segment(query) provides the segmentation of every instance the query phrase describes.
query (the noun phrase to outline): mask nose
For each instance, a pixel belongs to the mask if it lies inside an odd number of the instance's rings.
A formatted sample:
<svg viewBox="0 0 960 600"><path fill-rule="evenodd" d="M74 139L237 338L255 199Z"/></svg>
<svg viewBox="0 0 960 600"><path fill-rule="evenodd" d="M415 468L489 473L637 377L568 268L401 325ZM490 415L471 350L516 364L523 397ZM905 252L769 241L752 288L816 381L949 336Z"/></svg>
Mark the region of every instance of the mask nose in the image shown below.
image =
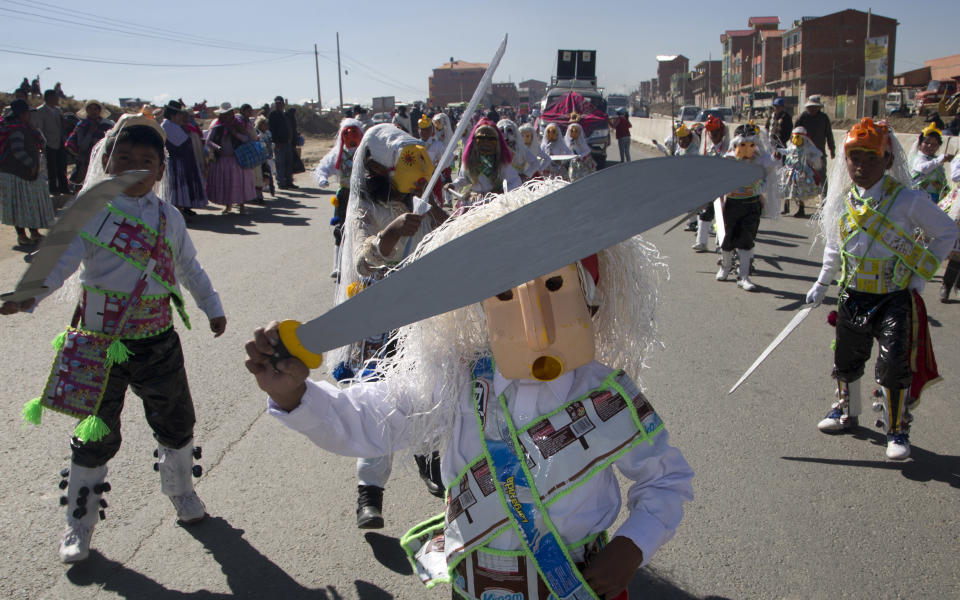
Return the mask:
<svg viewBox="0 0 960 600"><path fill-rule="evenodd" d="M543 350L553 343L553 337L548 330L544 316L545 308L541 303L541 298L533 282L529 282L521 285L517 288L523 322L524 331L528 347L533 350Z"/></svg>

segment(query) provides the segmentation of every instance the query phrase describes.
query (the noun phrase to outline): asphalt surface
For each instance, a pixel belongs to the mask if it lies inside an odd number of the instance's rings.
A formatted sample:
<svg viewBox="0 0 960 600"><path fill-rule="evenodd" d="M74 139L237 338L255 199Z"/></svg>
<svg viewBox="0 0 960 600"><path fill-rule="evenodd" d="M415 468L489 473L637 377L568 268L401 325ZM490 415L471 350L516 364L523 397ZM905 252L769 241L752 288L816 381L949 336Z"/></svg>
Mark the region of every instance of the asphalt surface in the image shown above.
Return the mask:
<svg viewBox="0 0 960 600"><path fill-rule="evenodd" d="M110 463L107 519L96 528L90 560L72 567L59 564L56 551L64 519L58 500L59 470L68 465L71 418L49 413L40 427L20 425L21 404L40 393L54 353L47 343L66 325L74 307L67 301L45 300L33 314L0 318L4 419L0 428L0 557L0 597L12 599L326 599L450 598L447 588L425 591L412 574L397 541L407 528L442 510L441 501L427 495L407 455L398 455L385 500L386 528L371 533L355 529L355 460L324 453L265 414L265 398L243 366L243 346L256 326L281 318L310 319L332 305L330 197L301 175L299 192L285 193L242 216L203 211L189 227L203 263L222 296L229 321L226 335L214 340L201 313L189 299L194 330L180 329L198 418L195 442L203 447L203 474L196 486L211 516L201 524L181 528L152 468L154 444L136 396L128 395L122 449ZM880 432L872 428L867 399L864 425L854 435L826 436L815 430L832 397L830 329L825 321L835 295L802 324L733 396L725 393L800 306L819 269L820 248L812 248L808 220L789 218L761 223L753 294L714 279L716 255L691 252L692 234L679 229L663 236L664 225L644 234L667 257L671 276L662 289L657 320L663 349L651 355L642 379L650 399L695 471L695 494L678 533L633 580L630 597L675 599L960 598L957 558L960 547L960 449L956 373L960 372L960 301L938 303L939 276L925 291L943 382L927 391L913 427L913 458L900 464L885 460ZM0 282L11 289L26 265L6 232L0 238ZM651 151L634 146L634 157ZM874 388L865 377L864 395Z"/></svg>

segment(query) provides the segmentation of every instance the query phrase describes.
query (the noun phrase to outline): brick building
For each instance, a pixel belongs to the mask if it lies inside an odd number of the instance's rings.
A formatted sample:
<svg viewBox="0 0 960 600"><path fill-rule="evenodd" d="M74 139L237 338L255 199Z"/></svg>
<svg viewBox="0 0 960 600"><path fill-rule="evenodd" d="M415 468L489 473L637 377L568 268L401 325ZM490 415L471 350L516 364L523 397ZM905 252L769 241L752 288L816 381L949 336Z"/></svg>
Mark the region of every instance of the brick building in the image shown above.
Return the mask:
<svg viewBox="0 0 960 600"><path fill-rule="evenodd" d="M517 86L511 82L505 83L492 83L490 93L492 97L491 102L491 106L508 106L517 107L520 101L520 95Z"/></svg>
<svg viewBox="0 0 960 600"><path fill-rule="evenodd" d="M760 31L756 33L760 38L757 55L753 57L753 73L752 86L754 91L766 90L766 84L779 81L782 74L782 37L783 31L770 30L768 31Z"/></svg>
<svg viewBox="0 0 960 600"><path fill-rule="evenodd" d="M458 60L454 61L451 56L451 61L433 69L433 74L428 78L429 104L433 106L444 106L450 103L469 101L489 64L483 63L471 63Z"/></svg>
<svg viewBox="0 0 960 600"><path fill-rule="evenodd" d="M780 95L797 96L801 102L811 95L843 97L845 103L850 105L849 96L854 103L858 95L861 80L865 72L865 40L867 36L868 13L849 9L821 17L805 17L794 22L793 27L783 33L782 68L781 80L767 83L767 88L777 91ZM888 65L893 65L895 61L897 20L873 14L870 18L870 37L888 36ZM893 85L893 72L888 68L888 86Z"/></svg>
<svg viewBox="0 0 960 600"><path fill-rule="evenodd" d="M657 73L657 91L660 98L665 101L669 101L672 89L671 84L673 75L680 73L687 73L689 70L689 59L682 55L661 55L656 57L658 62Z"/></svg>
<svg viewBox="0 0 960 600"><path fill-rule="evenodd" d="M924 64L930 69L930 80L948 80L956 77L960 77L960 54L939 58L926 60Z"/></svg>
<svg viewBox="0 0 960 600"><path fill-rule="evenodd" d="M638 95L639 98L647 101L651 101L651 83L648 79L640 82L639 86Z"/></svg>
<svg viewBox="0 0 960 600"><path fill-rule="evenodd" d="M721 85L724 104L731 106L743 106L749 99L749 95L753 90L756 73L754 57L762 57L761 48L764 42L764 32L777 32L780 20L777 16L749 17L747 29L727 30L721 35L722 55L722 72ZM767 33L767 39L775 36Z"/></svg>
<svg viewBox="0 0 960 600"><path fill-rule="evenodd" d="M706 108L722 104L721 82L722 70L722 60L713 60L711 61L703 61L694 66L691 82L693 97L693 103L698 106Z"/></svg>
<svg viewBox="0 0 960 600"><path fill-rule="evenodd" d="M518 85L518 89L521 101L525 101L533 104L538 102L546 96L547 82L532 79L521 81Z"/></svg>

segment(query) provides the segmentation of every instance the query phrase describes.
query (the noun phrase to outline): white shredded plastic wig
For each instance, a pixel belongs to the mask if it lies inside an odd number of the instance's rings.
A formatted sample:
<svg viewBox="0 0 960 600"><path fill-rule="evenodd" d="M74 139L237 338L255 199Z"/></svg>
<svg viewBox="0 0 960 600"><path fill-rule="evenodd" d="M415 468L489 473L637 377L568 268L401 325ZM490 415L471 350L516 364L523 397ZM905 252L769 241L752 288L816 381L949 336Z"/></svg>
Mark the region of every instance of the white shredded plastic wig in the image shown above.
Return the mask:
<svg viewBox="0 0 960 600"><path fill-rule="evenodd" d="M451 430L461 392L472 378L470 366L475 359L491 354L482 304L476 303L400 328L395 334L397 353L378 364L380 376L388 382L387 387L410 400L408 438L414 453L442 449ZM648 352L656 345L654 312L660 283L668 276L666 264L654 245L636 236L598 253L599 279L591 302L599 307L594 316L596 360L613 368L624 369L637 383ZM567 185L560 179L536 179L503 195L488 195L468 211L450 219L426 237L408 261L414 261L432 251L443 251L444 244L497 218Z"/></svg>
<svg viewBox="0 0 960 600"><path fill-rule="evenodd" d="M854 184L846 166L846 150L841 142L841 151L837 154L828 176L828 187L825 199L811 221L819 228L818 234L814 239L814 244L819 238L835 247L839 247L839 222L846 210L846 198ZM911 180L909 170L909 166L902 146L897 139L891 128L888 137L891 151L894 157L893 165L886 173L909 189Z"/></svg>
<svg viewBox="0 0 960 600"><path fill-rule="evenodd" d="M342 135L345 128L352 126L363 132L363 125L359 120L351 118L342 118L332 147L318 163L314 170L314 179L318 182L328 179L331 174L335 171L337 160L341 153L342 139ZM342 183L347 184L347 182Z"/></svg>
<svg viewBox="0 0 960 600"><path fill-rule="evenodd" d="M442 112L435 114L432 120L433 120L436 139L442 142L446 145L448 141L452 138L453 132L451 121L448 115Z"/></svg>

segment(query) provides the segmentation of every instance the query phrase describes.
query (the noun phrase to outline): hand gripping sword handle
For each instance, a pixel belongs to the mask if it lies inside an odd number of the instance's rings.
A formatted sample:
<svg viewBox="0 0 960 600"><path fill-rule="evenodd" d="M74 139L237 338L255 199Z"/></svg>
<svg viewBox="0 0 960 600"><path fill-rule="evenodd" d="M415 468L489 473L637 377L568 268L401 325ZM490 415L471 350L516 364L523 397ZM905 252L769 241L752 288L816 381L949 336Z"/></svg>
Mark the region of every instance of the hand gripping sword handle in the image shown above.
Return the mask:
<svg viewBox="0 0 960 600"><path fill-rule="evenodd" d="M297 336L296 332L301 323L294 320L284 320L278 326L278 332L279 340L270 361L276 371L279 362L285 359L293 357L299 359L310 369L318 368L322 363L323 359L322 355L311 352L302 345Z"/></svg>

